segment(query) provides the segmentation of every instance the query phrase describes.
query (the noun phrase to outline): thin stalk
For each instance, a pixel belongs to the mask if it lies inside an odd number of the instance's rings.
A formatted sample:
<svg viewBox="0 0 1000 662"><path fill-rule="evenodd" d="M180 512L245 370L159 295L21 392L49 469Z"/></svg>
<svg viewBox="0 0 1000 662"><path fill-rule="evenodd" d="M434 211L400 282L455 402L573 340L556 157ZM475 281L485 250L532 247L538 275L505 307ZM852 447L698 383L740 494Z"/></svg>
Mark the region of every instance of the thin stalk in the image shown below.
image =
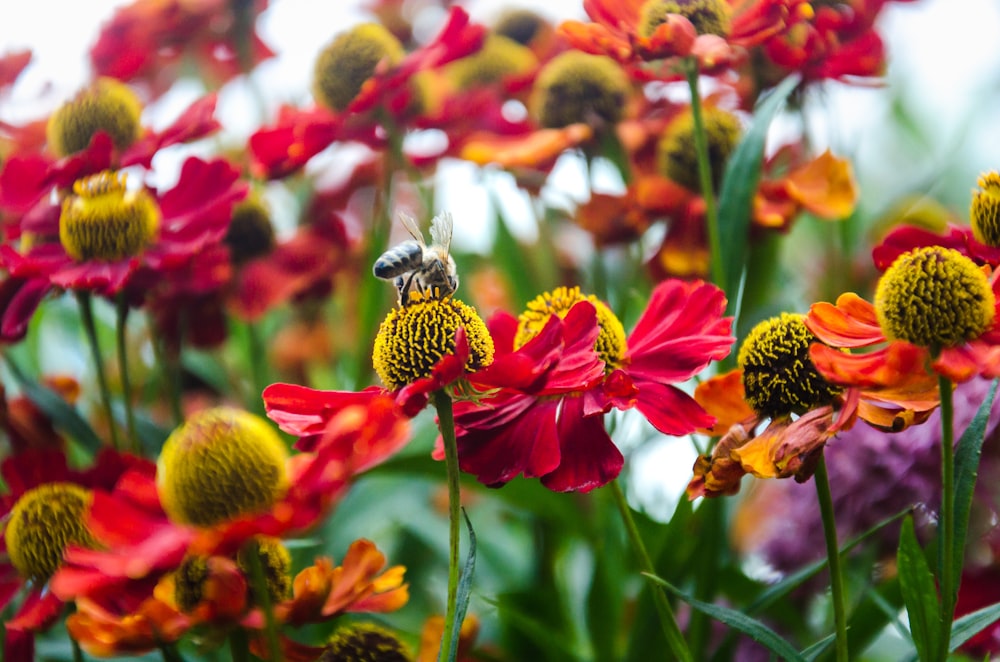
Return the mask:
<svg viewBox="0 0 1000 662"><path fill-rule="evenodd" d="M940 537L940 555L939 580L941 600L941 632L940 643L941 649L939 659L944 660L948 658L955 604L955 582L957 578L953 576L955 527L954 514L955 505L954 478L953 386L950 380L943 376L939 376L940 407L942 431L940 452L941 456L941 480L942 486L941 505L939 517Z"/></svg>
<svg viewBox="0 0 1000 662"><path fill-rule="evenodd" d="M249 638L246 630L240 627L236 627L229 633L229 640L232 662L250 662Z"/></svg>
<svg viewBox="0 0 1000 662"><path fill-rule="evenodd" d="M277 624L259 552L259 544L255 541L251 541L247 550L255 601L263 613L265 622L264 634L268 649L269 659L273 662L280 662L282 655L278 634Z"/></svg>
<svg viewBox="0 0 1000 662"><path fill-rule="evenodd" d="M84 662L84 657L81 648L79 644L76 640L71 638L70 640L71 642L73 657L74 662Z"/></svg>
<svg viewBox="0 0 1000 662"><path fill-rule="evenodd" d="M126 421L127 436L127 444L129 449L135 451L139 450L139 444L134 413L131 398L132 390L129 375L127 352L127 320L129 309L125 294L121 292L117 299L116 339L119 367Z"/></svg>
<svg viewBox="0 0 1000 662"><path fill-rule="evenodd" d="M259 413L263 413L264 409L263 401L261 396L262 392L267 385L268 373L266 358L266 350L257 325L253 322L247 322L247 345L251 369L251 398L250 407Z"/></svg>
<svg viewBox="0 0 1000 662"><path fill-rule="evenodd" d="M456 614L459 577L460 514L460 488L457 443L455 431L452 398L443 390L439 389L432 394L431 400L437 412L439 427L444 447L449 501L449 566L446 611L438 660L451 660L451 642L456 626L454 622Z"/></svg>
<svg viewBox="0 0 1000 662"><path fill-rule="evenodd" d="M683 66L691 95L691 106L694 129L695 148L698 165L698 172L702 195L705 203L705 218L709 242L712 281L719 287L725 287L726 281L725 267L721 258L721 240L715 196L712 180L711 164L708 151L708 143L698 86L699 68L696 58L687 58ZM731 297L734 293L728 293Z"/></svg>
<svg viewBox="0 0 1000 662"><path fill-rule="evenodd" d="M184 658L177 651L173 644L164 643L159 645L159 649L164 662L184 662Z"/></svg>
<svg viewBox="0 0 1000 662"><path fill-rule="evenodd" d="M103 405L108 422L110 438L112 446L115 450L120 450L120 444L113 416L110 391L105 373L93 315L90 293L83 291L77 291L76 295L85 332L90 346L99 388Z"/></svg>
<svg viewBox="0 0 1000 662"><path fill-rule="evenodd" d="M692 655L682 634L663 588L658 585L651 587L653 600L660 618L661 625L669 647L675 659L684 662L692 662ZM634 553L638 558L642 571L652 575L656 575L655 568L643 542L622 489L617 480L610 482L610 487L627 532Z"/></svg>
<svg viewBox="0 0 1000 662"><path fill-rule="evenodd" d="M825 456L821 453L814 477L826 544L836 633L835 648L837 662L848 662L847 620L846 615L843 576L836 530L833 504Z"/></svg>

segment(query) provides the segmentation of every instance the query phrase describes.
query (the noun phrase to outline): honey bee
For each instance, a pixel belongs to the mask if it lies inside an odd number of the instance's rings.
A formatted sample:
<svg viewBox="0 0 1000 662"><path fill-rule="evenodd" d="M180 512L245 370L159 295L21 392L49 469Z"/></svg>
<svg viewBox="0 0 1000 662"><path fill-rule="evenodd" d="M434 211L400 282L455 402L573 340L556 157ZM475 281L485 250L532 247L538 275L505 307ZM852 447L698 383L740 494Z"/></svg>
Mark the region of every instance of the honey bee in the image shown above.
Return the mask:
<svg viewBox="0 0 1000 662"><path fill-rule="evenodd" d="M433 219L430 230L432 244L428 246L424 241L423 235L414 218L404 213L400 213L400 220L413 239L405 241L389 249L376 260L373 266L373 273L377 278L394 282L397 289L400 305L405 305L409 300L409 291L414 290L422 294L429 294L442 298L455 292L459 284L455 262L449 253L454 221L450 213L444 212Z"/></svg>

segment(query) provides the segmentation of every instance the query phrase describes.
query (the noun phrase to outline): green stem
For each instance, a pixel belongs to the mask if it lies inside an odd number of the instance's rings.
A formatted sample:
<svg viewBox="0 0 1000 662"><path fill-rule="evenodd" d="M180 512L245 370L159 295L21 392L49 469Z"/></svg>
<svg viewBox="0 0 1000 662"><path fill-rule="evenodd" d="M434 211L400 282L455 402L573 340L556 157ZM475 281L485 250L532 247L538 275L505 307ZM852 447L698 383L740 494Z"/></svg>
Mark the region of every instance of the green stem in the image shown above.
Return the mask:
<svg viewBox="0 0 1000 662"><path fill-rule="evenodd" d="M184 662L184 658L179 654L173 644L164 643L159 646L159 649L164 662Z"/></svg>
<svg viewBox="0 0 1000 662"><path fill-rule="evenodd" d="M821 453L814 477L822 520L828 560L836 635L835 646L837 662L848 662L848 653L847 626L843 576L836 530L834 510L825 456Z"/></svg>
<svg viewBox="0 0 1000 662"><path fill-rule="evenodd" d="M282 658L282 652L278 636L277 624L260 556L259 545L256 541L250 541L246 550L249 563L252 582L254 599L264 615L265 623L264 633L268 648L269 660L279 662Z"/></svg>
<svg viewBox="0 0 1000 662"><path fill-rule="evenodd" d="M684 662L692 662L692 656L681 632L669 602L663 588L658 585L652 588L652 597L660 618L661 625L669 647L675 659ZM656 575L655 568L643 542L622 489L617 480L610 482L610 487L627 532L633 551L638 558L642 571L652 575Z"/></svg>
<svg viewBox="0 0 1000 662"><path fill-rule="evenodd" d="M240 627L236 627L229 633L229 639L231 654L231 659L235 662L250 662L249 638L246 630Z"/></svg>
<svg viewBox="0 0 1000 662"><path fill-rule="evenodd" d="M108 423L112 447L116 450L120 450L120 444L112 410L111 397L97 336L91 301L90 292L77 291L76 295L84 328L90 348L103 404Z"/></svg>
<svg viewBox="0 0 1000 662"><path fill-rule="evenodd" d="M74 662L84 662L84 657L81 648L79 644L76 640L71 638L70 640L71 642L73 657Z"/></svg>
<svg viewBox="0 0 1000 662"><path fill-rule="evenodd" d="M267 385L268 373L266 350L256 323L252 322L246 322L248 344L247 345L251 369L251 398L248 406L254 411L263 414L264 406L261 394Z"/></svg>
<svg viewBox="0 0 1000 662"><path fill-rule="evenodd" d="M448 393L440 389L432 394L431 400L436 410L445 453L445 459L449 500L449 567L446 612L438 660L451 660L451 642L457 625L454 621L456 614L459 577L460 511L460 488L457 443L455 431L452 399Z"/></svg>
<svg viewBox="0 0 1000 662"><path fill-rule="evenodd" d="M955 583L957 578L953 576L955 527L954 514L955 505L954 482L954 447L952 382L944 376L939 376L940 407L942 431L940 452L941 456L941 480L942 484L941 505L939 517L940 537L940 551L939 582L942 606L941 617L940 659L945 660L948 656L956 598Z"/></svg>
<svg viewBox="0 0 1000 662"><path fill-rule="evenodd" d="M131 397L132 392L129 375L127 352L127 320L129 309L125 294L121 292L117 299L116 339L121 383L122 383L123 399L126 419L127 443L129 450L139 451L139 443Z"/></svg>
<svg viewBox="0 0 1000 662"><path fill-rule="evenodd" d="M684 60L684 69L691 95L691 107L694 129L694 137L700 185L705 205L705 219L709 241L711 272L714 283L724 289L726 282L725 266L721 258L721 240L715 196L712 180L711 163L709 158L707 134L705 127L700 96L698 87L699 69L697 60L692 57ZM736 293L726 293L732 296Z"/></svg>

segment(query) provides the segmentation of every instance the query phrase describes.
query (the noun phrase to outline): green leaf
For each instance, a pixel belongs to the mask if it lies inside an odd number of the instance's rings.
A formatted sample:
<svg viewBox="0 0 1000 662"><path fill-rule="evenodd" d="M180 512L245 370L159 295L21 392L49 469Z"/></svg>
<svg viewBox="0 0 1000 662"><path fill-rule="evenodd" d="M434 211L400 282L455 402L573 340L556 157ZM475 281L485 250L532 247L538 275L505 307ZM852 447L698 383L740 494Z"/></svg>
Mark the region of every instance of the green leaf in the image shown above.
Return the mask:
<svg viewBox="0 0 1000 662"><path fill-rule="evenodd" d="M836 642L836 634L832 633L803 650L802 655L805 659L810 661L817 659L831 647Z"/></svg>
<svg viewBox="0 0 1000 662"><path fill-rule="evenodd" d="M951 576L956 579L952 604L957 600L958 586L964 562L964 553L969 519L982 448L992 406L997 390L997 380L994 380L989 393L978 409L973 419L961 436L956 448L955 463L955 491L953 519L955 530Z"/></svg>
<svg viewBox="0 0 1000 662"><path fill-rule="evenodd" d="M907 611L911 634L920 660L930 660L939 648L938 643L940 635L940 610L934 579L923 551L918 543L914 529L913 519L911 515L905 519L901 528L897 559L902 595Z"/></svg>
<svg viewBox="0 0 1000 662"><path fill-rule="evenodd" d="M469 536L469 549L465 564L462 571L457 591L456 608L449 651L448 662L455 662L458 654L458 643L461 631L461 627L466 615L471 596L472 581L475 569L476 549L476 538L473 528L466 512L463 507L462 514L466 524Z"/></svg>
<svg viewBox="0 0 1000 662"><path fill-rule="evenodd" d="M759 183L767 133L774 116L787 98L799 83L799 76L789 76L772 91L754 110L754 119L747 133L737 146L727 164L719 197L719 230L721 238L721 258L726 267L724 290L730 297L728 313L732 313L738 302L736 297L746 264L749 244L748 236L751 219L753 199Z"/></svg>
<svg viewBox="0 0 1000 662"><path fill-rule="evenodd" d="M650 580L662 586L695 609L749 636L786 662L806 662L807 659L778 634L762 623L739 611L694 599L659 577L646 573L642 573Z"/></svg>
<svg viewBox="0 0 1000 662"><path fill-rule="evenodd" d="M88 423L75 408L50 388L28 377L13 360L10 356L4 355L5 361L12 375L21 388L24 394L50 418L55 426L74 439L92 455L97 453L105 444Z"/></svg>
<svg viewBox="0 0 1000 662"><path fill-rule="evenodd" d="M964 615L955 621L952 630L952 634L948 650L953 651L977 634L1000 619L1000 602Z"/></svg>

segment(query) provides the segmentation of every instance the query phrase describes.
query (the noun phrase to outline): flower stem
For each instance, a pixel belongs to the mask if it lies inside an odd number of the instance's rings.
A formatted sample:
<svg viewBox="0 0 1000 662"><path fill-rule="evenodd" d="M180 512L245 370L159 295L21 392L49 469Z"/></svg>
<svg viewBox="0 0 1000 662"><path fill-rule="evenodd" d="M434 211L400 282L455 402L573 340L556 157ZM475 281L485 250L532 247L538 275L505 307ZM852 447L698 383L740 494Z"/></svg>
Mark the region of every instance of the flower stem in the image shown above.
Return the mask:
<svg viewBox="0 0 1000 662"><path fill-rule="evenodd" d="M454 424L453 405L450 395L440 388L432 394L431 400L437 412L439 428L442 436L445 455L449 501L449 567L446 612L438 660L449 660L451 656L451 642L456 625L454 622L456 614L459 577L460 511L460 488L457 443Z"/></svg>
<svg viewBox="0 0 1000 662"><path fill-rule="evenodd" d="M814 478L821 515L827 552L836 635L835 648L837 662L848 662L849 657L843 575L841 566L831 491L825 457L821 452Z"/></svg>
<svg viewBox="0 0 1000 662"><path fill-rule="evenodd" d="M173 644L164 643L159 646L159 649L163 658L164 662L184 662L184 658L177 651Z"/></svg>
<svg viewBox="0 0 1000 662"><path fill-rule="evenodd" d="M940 452L941 456L941 477L942 489L939 519L940 533L940 553L939 580L941 599L941 616L940 659L945 660L948 656L955 605L955 582L957 578L953 576L955 531L954 511L955 507L954 478L953 386L951 381L943 376L939 376L940 407L942 431Z"/></svg>
<svg viewBox="0 0 1000 662"><path fill-rule="evenodd" d="M658 585L651 588L653 600L660 618L661 625L669 647L675 659L684 662L692 662L691 654L678 625L664 590ZM622 489L617 480L610 482L611 490L628 535L633 551L638 558L642 571L652 575L656 575L655 568L643 542Z"/></svg>
<svg viewBox="0 0 1000 662"><path fill-rule="evenodd" d="M246 322L247 334L247 346L251 370L251 392L249 405L252 411L263 414L264 406L261 394L267 385L268 375L268 369L266 361L267 355L257 323L253 322Z"/></svg>
<svg viewBox="0 0 1000 662"><path fill-rule="evenodd" d="M70 639L72 648L73 660L75 662L84 662L84 659L81 647L77 641L71 637Z"/></svg>
<svg viewBox="0 0 1000 662"><path fill-rule="evenodd" d="M259 552L259 543L255 540L248 542L247 557L249 562L254 598L264 616L265 623L264 634L268 649L269 659L277 661L282 659L282 652L278 637L277 624Z"/></svg>
<svg viewBox="0 0 1000 662"><path fill-rule="evenodd" d="M76 295L85 332L90 346L103 405L108 422L110 438L112 446L115 450L120 450L120 444L112 410L111 397L97 336L96 326L94 320L90 292L77 291Z"/></svg>
<svg viewBox="0 0 1000 662"><path fill-rule="evenodd" d="M246 630L240 627L236 627L230 632L229 637L231 656L232 662L249 662L250 658L249 640L248 635Z"/></svg>
<svg viewBox="0 0 1000 662"><path fill-rule="evenodd" d="M129 376L126 340L127 320L129 309L124 292L119 294L117 301L116 339L120 376L122 384L123 400L126 420L127 438L127 448L134 451L139 450L139 444L134 413L131 398L131 386Z"/></svg>
<svg viewBox="0 0 1000 662"><path fill-rule="evenodd" d="M721 240L715 196L712 180L711 163L709 157L707 136L698 86L699 68L696 58L691 57L684 60L684 70L691 94L691 107L694 131L694 137L700 186L705 205L705 218L709 243L712 281L721 288L725 288L726 282L725 266L721 258ZM732 296L736 293L726 293Z"/></svg>

